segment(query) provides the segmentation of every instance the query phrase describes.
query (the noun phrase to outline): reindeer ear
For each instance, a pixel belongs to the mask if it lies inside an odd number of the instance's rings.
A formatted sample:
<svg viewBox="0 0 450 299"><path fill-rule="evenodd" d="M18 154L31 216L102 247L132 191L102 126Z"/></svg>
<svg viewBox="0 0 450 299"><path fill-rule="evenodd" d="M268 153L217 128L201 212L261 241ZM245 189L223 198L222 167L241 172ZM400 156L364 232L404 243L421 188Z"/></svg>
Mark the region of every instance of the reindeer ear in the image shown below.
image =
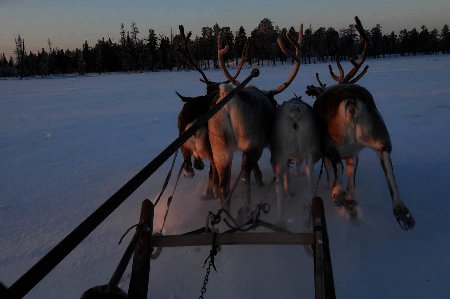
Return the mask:
<svg viewBox="0 0 450 299"><path fill-rule="evenodd" d="M190 97L186 97L181 95L176 91L177 96L184 102L186 103L192 100L192 98Z"/></svg>

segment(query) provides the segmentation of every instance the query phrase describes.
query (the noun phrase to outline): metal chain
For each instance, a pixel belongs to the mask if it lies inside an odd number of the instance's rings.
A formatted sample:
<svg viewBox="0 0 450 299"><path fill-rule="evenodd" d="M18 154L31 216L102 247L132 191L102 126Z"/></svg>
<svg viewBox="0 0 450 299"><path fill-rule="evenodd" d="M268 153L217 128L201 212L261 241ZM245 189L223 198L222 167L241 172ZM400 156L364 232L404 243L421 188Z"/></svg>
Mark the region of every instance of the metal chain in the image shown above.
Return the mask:
<svg viewBox="0 0 450 299"><path fill-rule="evenodd" d="M217 274L217 270L215 264L215 257L217 254L218 245L216 244L217 232L213 232L212 235L213 236L212 247L209 255L204 262L203 268L205 267L207 262L208 262L208 266L207 267L206 272L201 290L201 295L200 293L199 299L203 299L207 289L206 288L209 281L209 276L212 268L214 269Z"/></svg>

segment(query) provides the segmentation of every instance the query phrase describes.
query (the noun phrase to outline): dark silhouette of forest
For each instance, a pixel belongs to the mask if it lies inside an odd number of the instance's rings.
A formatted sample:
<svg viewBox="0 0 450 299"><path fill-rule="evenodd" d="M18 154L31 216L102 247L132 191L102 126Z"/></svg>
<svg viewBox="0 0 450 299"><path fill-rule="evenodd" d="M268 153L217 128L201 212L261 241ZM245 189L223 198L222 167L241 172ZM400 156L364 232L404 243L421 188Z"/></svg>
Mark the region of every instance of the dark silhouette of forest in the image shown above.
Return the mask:
<svg viewBox="0 0 450 299"><path fill-rule="evenodd" d="M128 30L122 23L120 29L120 39L117 43L109 39L101 38L93 45L89 45L87 41L79 48L73 50L53 48L50 40L48 40L48 48L36 52L26 51L26 42L19 34L15 40L15 57L0 56L0 77L30 77L77 73L81 75L88 73L119 72L151 72L164 70L173 71L189 69L189 65L182 53L182 40L179 34L168 36L158 34L152 29L141 33L134 21ZM191 37L189 47L194 58L202 69L217 68L217 49L216 42L217 36L221 35L224 45L228 44L231 50L225 58L228 64L238 60L248 39L251 41L248 56L249 63L256 65L274 65L286 63L287 59L277 46L277 37L287 30L295 34L295 28L283 29L273 25L271 19L265 18L248 34L242 26L236 32L232 32L230 27L220 27L217 23L212 27L202 27L200 36ZM369 57L378 58L412 55L443 54L450 54L450 34L448 25L444 25L440 32L436 29L430 30L423 24L418 31L415 27L410 30L404 29L397 34L393 31L388 34L382 33L382 26L378 24L366 32L370 40ZM359 37L353 24L338 30L321 27L315 30L308 28L304 31L302 47L302 63L316 63L333 61L337 54L343 60L354 58L359 54ZM145 38L139 37L140 32Z"/></svg>

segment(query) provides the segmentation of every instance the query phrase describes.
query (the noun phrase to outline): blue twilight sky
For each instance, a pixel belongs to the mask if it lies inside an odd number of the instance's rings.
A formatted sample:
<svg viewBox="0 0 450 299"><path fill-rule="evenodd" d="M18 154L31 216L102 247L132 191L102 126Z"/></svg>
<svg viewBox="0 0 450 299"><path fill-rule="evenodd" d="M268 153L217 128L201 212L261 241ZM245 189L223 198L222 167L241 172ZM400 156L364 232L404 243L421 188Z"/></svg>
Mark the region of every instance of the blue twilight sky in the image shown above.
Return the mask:
<svg viewBox="0 0 450 299"><path fill-rule="evenodd" d="M400 0L396 1L382 0L340 0L328 1L314 0L310 1L298 0L255 0L245 1L227 0L223 1L203 0L191 0L187 1L175 0L166 1L140 0L99 0L95 1L81 0L0 0L0 53L13 54L14 40L19 33L25 40L27 50L36 50L47 47L47 39L51 40L54 47L62 49L81 47L85 39L91 44L103 37L118 40L120 24L124 23L126 28L130 27L131 21L135 21L141 33L141 37L145 36L149 28L153 28L158 33L169 35L172 27L176 34L180 23L195 34L199 34L202 26L213 26L216 22L221 26L229 26L235 32L241 24L249 34L266 16L281 28L295 26L302 22L307 26L311 23L313 30L321 26L326 27L331 26L338 30L351 24L355 15L359 16L365 28L369 29L380 23L384 33L389 33L393 30L398 34L399 30L417 28L424 24L430 30L434 28L441 30L444 24L450 24L450 0Z"/></svg>

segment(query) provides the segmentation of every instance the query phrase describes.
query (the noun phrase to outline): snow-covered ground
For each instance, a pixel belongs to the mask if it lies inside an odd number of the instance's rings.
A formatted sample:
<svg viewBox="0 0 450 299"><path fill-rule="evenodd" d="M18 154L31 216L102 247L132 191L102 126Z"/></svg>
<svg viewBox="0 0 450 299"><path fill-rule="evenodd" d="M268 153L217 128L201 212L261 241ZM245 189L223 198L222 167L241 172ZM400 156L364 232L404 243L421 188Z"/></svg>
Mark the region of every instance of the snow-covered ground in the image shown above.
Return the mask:
<svg viewBox="0 0 450 299"><path fill-rule="evenodd" d="M0 80L0 281L8 287L93 211L151 160L177 136L176 120L181 104L174 91L187 95L200 95L205 91L197 72L162 72L158 73L90 75L83 77L19 80ZM450 293L450 202L447 194L450 183L450 56L441 55L390 59L369 60L370 69L360 83L371 91L389 129L393 143L393 162L401 197L416 218L416 228L405 233L397 224L393 216L388 188L376 155L368 149L361 152L357 178L356 198L360 201L358 219L350 219L332 203L324 177L320 183L319 194L325 201L337 298L443 298ZM217 273L212 271L206 295L209 298L313 298L313 262L300 246L224 246L216 258ZM38 285L28 294L27 298L77 298L90 287L107 283L128 243L116 244L126 229L138 221L141 201L146 198L154 200L160 190L169 166L169 161L123 204ZM202 267L210 247L165 249L151 265L150 292L153 298L190 298L199 297L205 271ZM216 211L219 205L217 201L200 200L207 178L205 169L192 179L182 178L177 189L164 234L178 234L201 227L209 210ZM294 92L312 104L312 99L304 95L305 85L315 83L315 73L319 72L323 81L331 83L326 64L301 65L300 73L288 90L277 97L279 103L292 97ZM289 204L288 223L290 230L303 231L304 206L312 197L303 190L307 180L302 176L292 178L296 193ZM275 87L289 75L290 66L262 68L260 76L251 83L264 88ZM261 200L274 203L274 186L270 190L252 185L255 206ZM273 179L267 150L260 163L267 184ZM166 195L156 210L155 230L160 228L166 205ZM128 268L120 286L127 291L130 271ZM212 79L222 80L222 75L215 70L206 73ZM237 176L240 157L236 154L232 175ZM167 192L171 192L174 183L172 179ZM239 200L239 188L233 199ZM246 68L240 78L250 72ZM320 165L316 165L315 180Z"/></svg>

